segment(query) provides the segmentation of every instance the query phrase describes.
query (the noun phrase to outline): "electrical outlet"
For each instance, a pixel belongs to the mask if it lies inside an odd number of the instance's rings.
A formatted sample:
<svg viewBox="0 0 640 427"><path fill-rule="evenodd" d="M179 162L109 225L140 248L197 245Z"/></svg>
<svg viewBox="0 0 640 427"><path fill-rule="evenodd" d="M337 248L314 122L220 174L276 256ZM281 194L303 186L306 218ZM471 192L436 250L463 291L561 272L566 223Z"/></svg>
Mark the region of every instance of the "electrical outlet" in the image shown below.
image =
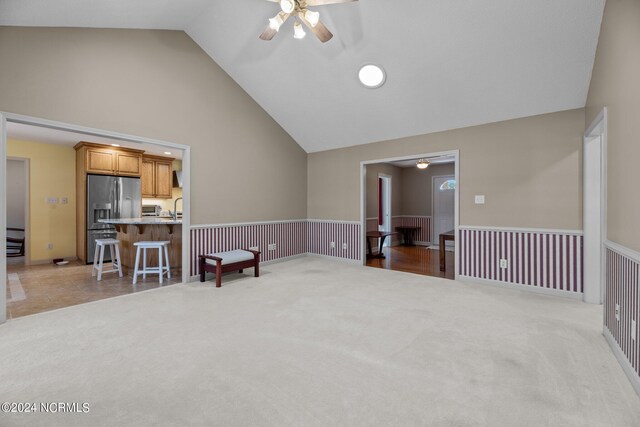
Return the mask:
<svg viewBox="0 0 640 427"><path fill-rule="evenodd" d="M47 197L46 199L46 203L49 204L57 204L58 202L58 198L56 197Z"/></svg>
<svg viewBox="0 0 640 427"><path fill-rule="evenodd" d="M331 241L333 242L330 242L330 247L331 249L335 249L336 247L336 246L335 242Z"/></svg>
<svg viewBox="0 0 640 427"><path fill-rule="evenodd" d="M507 269L508 267L508 260L506 259L500 259L500 268L503 269Z"/></svg>
<svg viewBox="0 0 640 427"><path fill-rule="evenodd" d="M637 321L633 320L631 322L631 338L634 342L636 339L636 322Z"/></svg>
<svg viewBox="0 0 640 427"><path fill-rule="evenodd" d="M250 250L259 251L259 247L257 246L250 246L249 248Z"/></svg>
<svg viewBox="0 0 640 427"><path fill-rule="evenodd" d="M615 317L617 321L620 321L620 306L621 305L617 304L615 306Z"/></svg>
<svg viewBox="0 0 640 427"><path fill-rule="evenodd" d="M276 249L276 244L274 243L268 245L268 250L271 251L275 251Z"/></svg>
<svg viewBox="0 0 640 427"><path fill-rule="evenodd" d="M63 204L68 204L68 197L63 197L60 199L60 203Z"/></svg>
<svg viewBox="0 0 640 427"><path fill-rule="evenodd" d="M53 248L53 244L52 243L48 243L47 245L47 249L50 250L54 249Z"/></svg>
<svg viewBox="0 0 640 427"><path fill-rule="evenodd" d="M475 195L475 204L485 204L485 196L483 195Z"/></svg>
<svg viewBox="0 0 640 427"><path fill-rule="evenodd" d="M343 243L342 248L343 250L347 250L347 243Z"/></svg>

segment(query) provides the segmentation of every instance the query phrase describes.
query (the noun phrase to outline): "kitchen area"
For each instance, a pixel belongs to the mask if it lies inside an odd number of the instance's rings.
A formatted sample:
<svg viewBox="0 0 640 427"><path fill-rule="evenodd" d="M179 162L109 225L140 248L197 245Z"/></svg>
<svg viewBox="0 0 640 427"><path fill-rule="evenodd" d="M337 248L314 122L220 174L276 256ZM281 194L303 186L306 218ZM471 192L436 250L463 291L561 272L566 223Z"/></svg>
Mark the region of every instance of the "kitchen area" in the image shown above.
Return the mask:
<svg viewBox="0 0 640 427"><path fill-rule="evenodd" d="M146 154L141 150L109 146L83 141L73 147L76 151L78 208L77 258L87 264L99 263L97 242L107 239L114 239L118 241L120 260L123 276L132 275L136 266L137 242L167 242L167 259L163 260L164 265L169 267L172 274L179 275L181 271L182 233L181 190L181 170L174 170L174 164L179 165L175 158ZM150 251L144 260L138 260L138 268L159 264L157 252ZM103 263L112 262L115 255L106 249L100 256Z"/></svg>
<svg viewBox="0 0 640 427"><path fill-rule="evenodd" d="M15 156L27 159L31 166L29 171L31 184L27 192L26 236L26 256L8 261L7 318L12 318L170 285L182 282L182 150L150 144L142 144L104 138L87 139L87 135L55 130L29 129L24 126L14 126L10 147Z"/></svg>

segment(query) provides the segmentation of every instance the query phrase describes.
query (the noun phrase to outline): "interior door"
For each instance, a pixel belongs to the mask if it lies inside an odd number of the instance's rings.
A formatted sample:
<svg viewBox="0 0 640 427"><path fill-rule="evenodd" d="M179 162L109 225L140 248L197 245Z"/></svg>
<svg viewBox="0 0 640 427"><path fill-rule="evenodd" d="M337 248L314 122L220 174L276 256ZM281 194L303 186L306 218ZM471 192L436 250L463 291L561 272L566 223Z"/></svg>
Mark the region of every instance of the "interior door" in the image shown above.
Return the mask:
<svg viewBox="0 0 640 427"><path fill-rule="evenodd" d="M432 244L439 244L439 234L453 230L455 227L455 189L456 187L455 176L450 176L437 176L433 177L433 187L432 198L433 224L434 234L432 238ZM446 247L453 247L455 242L447 240Z"/></svg>

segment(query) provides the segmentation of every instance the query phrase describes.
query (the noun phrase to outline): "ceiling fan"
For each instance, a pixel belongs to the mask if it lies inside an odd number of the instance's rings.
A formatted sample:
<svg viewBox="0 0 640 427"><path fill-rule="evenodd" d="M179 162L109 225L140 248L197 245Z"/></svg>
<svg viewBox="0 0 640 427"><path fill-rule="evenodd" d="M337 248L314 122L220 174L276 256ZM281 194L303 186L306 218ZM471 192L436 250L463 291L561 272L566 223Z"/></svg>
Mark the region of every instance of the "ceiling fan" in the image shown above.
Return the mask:
<svg viewBox="0 0 640 427"><path fill-rule="evenodd" d="M304 23L316 36L323 43L331 39L333 35L319 19L319 12L313 11L308 9L309 6L319 6L331 4L353 2L359 0L267 0L272 2L279 3L281 11L274 17L269 19L269 24L259 38L266 41L270 40L276 35L280 28L289 17L293 16L297 18L294 27L294 38L299 39L304 38L306 34L300 22Z"/></svg>

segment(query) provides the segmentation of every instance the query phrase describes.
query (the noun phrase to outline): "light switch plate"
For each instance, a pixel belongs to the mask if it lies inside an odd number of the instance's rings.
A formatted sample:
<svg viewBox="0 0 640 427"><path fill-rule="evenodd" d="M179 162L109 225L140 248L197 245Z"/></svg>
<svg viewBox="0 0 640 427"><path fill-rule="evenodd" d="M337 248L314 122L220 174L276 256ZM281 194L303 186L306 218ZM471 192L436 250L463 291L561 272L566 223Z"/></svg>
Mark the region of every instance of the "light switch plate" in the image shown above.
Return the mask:
<svg viewBox="0 0 640 427"><path fill-rule="evenodd" d="M485 204L485 196L483 195L475 195L475 204Z"/></svg>
<svg viewBox="0 0 640 427"><path fill-rule="evenodd" d="M62 197L60 200L61 204L68 204L68 197Z"/></svg>
<svg viewBox="0 0 640 427"><path fill-rule="evenodd" d="M58 202L58 198L56 197L47 197L46 202L48 204L57 204Z"/></svg>
<svg viewBox="0 0 640 427"><path fill-rule="evenodd" d="M621 305L617 304L615 306L615 317L617 321L620 321L620 306Z"/></svg>

